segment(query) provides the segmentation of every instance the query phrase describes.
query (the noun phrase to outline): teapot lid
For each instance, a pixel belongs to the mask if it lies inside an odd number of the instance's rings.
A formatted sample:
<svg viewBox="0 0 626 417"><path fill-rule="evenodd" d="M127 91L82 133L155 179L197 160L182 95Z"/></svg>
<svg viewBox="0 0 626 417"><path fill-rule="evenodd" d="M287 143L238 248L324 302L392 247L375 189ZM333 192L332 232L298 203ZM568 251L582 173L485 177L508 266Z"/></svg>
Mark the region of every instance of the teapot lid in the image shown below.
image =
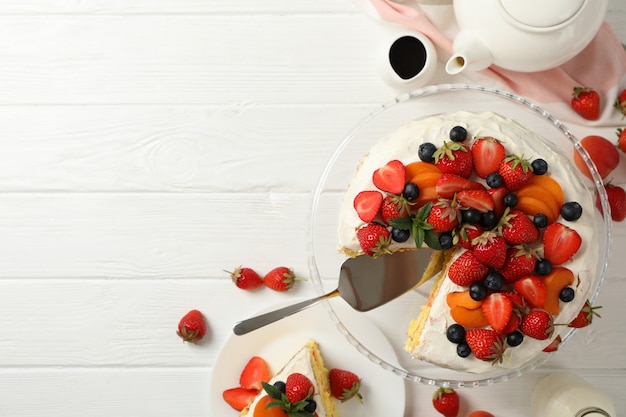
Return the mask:
<svg viewBox="0 0 626 417"><path fill-rule="evenodd" d="M572 18L581 8L586 0L526 0L522 1L518 0L499 0L504 10L515 20L522 24L538 28L546 28L558 25Z"/></svg>

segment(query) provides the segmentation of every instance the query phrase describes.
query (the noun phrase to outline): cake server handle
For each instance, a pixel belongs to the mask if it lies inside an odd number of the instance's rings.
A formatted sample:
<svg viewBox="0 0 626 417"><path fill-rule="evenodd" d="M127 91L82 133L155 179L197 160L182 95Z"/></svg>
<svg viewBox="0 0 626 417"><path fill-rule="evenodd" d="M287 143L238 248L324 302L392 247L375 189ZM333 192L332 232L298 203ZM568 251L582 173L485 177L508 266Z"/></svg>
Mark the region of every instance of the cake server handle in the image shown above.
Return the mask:
<svg viewBox="0 0 626 417"><path fill-rule="evenodd" d="M284 318L299 312L320 302L326 299L332 298L340 295L339 290L335 288L335 290L326 294L288 306L241 321L234 326L233 331L235 335L243 335Z"/></svg>

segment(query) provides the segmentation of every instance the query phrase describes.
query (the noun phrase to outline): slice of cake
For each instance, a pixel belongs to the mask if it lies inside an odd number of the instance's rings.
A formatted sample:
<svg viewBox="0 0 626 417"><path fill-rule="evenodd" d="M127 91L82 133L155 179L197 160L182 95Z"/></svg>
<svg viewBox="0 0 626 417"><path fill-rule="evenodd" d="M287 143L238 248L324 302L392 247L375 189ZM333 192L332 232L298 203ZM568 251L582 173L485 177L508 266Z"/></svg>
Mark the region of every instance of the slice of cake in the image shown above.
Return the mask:
<svg viewBox="0 0 626 417"><path fill-rule="evenodd" d="M428 246L445 251L445 256L436 256L427 274L433 281L430 296L418 316L410 324L405 349L415 358L460 371L479 373L491 371L494 366L516 368L529 361L559 337L553 324L566 324L583 308L599 254L592 240L595 221L594 196L585 187L572 164L553 145L517 122L494 113L455 112L432 116L408 123L375 144L360 162L340 208L338 234L339 250L349 256L378 256L383 253L418 249Z"/></svg>
<svg viewBox="0 0 626 417"><path fill-rule="evenodd" d="M309 380L313 388L312 395L304 394L304 399L297 399L306 403L305 411L315 414L319 417L338 417L336 401L331 393L328 368L327 370L317 342L311 339L299 350L295 353L277 374L269 381L269 385L279 390L286 385L289 378L296 373L302 375ZM270 402L274 401L265 390L261 390L248 407L241 411L240 416L260 417L264 415L263 410Z"/></svg>

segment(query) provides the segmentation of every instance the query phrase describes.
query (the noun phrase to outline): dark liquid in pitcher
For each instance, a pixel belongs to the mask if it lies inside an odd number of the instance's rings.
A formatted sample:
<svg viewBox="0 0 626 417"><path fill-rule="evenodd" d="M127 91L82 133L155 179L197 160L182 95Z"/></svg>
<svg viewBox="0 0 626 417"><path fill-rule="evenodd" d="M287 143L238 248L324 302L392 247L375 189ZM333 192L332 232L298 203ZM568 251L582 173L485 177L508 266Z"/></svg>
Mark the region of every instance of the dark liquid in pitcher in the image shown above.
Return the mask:
<svg viewBox="0 0 626 417"><path fill-rule="evenodd" d="M427 57L426 48L420 40L411 36L403 36L395 41L391 46L389 52L389 60L392 68L397 73L399 77L406 80L414 77L420 73L425 66Z"/></svg>

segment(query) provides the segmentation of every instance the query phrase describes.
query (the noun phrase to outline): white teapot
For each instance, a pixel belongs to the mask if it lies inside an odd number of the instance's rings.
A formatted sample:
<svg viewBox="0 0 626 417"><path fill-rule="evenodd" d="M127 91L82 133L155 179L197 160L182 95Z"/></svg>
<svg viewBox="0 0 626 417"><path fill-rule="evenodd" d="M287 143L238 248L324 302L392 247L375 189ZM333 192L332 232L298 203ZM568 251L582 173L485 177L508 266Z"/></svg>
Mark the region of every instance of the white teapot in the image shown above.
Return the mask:
<svg viewBox="0 0 626 417"><path fill-rule="evenodd" d="M608 0L454 0L453 5L455 16L460 30L453 42L453 54L446 64L446 73L457 74L465 70L479 71L493 64L506 69L522 72L530 72L546 70L560 65L572 58L588 45L596 34L605 17Z"/></svg>

